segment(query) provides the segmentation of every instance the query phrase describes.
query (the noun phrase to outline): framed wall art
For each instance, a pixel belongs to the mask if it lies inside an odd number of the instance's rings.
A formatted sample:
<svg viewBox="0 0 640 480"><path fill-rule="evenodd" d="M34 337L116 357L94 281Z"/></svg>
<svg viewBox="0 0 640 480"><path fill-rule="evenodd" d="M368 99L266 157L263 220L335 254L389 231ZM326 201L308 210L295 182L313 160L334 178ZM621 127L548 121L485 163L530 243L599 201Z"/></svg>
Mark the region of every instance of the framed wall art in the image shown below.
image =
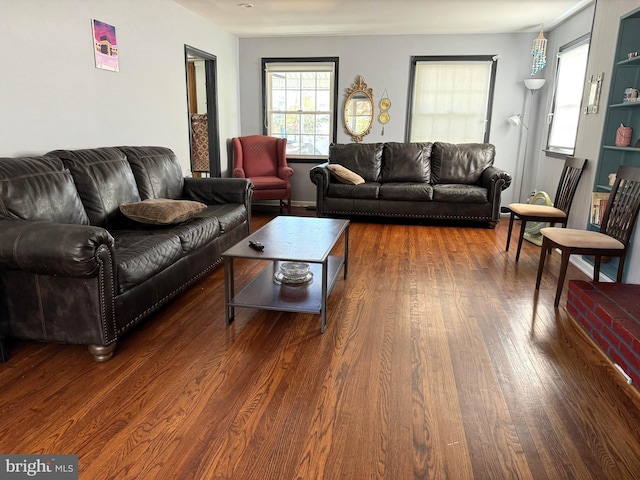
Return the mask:
<svg viewBox="0 0 640 480"><path fill-rule="evenodd" d="M96 68L117 72L119 71L118 48L117 44L115 27L106 23L93 19L92 26L94 48L95 64Z"/></svg>

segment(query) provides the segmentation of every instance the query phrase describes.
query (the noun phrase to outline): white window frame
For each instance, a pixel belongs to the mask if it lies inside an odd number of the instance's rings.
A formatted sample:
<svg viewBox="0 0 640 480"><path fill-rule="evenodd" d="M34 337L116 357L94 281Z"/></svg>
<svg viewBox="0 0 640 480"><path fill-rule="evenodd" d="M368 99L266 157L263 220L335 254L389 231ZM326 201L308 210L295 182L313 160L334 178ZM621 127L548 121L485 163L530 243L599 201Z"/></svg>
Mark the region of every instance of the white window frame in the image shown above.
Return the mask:
<svg viewBox="0 0 640 480"><path fill-rule="evenodd" d="M329 145L335 141L337 130L337 93L338 57L323 57L319 58L262 58L263 86L263 133L270 136L287 138L287 157L299 160L313 162L327 158ZM317 92L323 90L326 98L326 90L321 88L316 89L313 105L310 109L304 107L302 97L312 89L301 84L290 88L286 85L278 90L286 96L291 93L294 97L298 94L300 100L297 107L293 110L287 105L278 107L273 100L275 90L272 79L276 75L283 75L298 74L302 76L312 76L318 73L330 73L328 97L328 104L320 106L316 103L317 98ZM312 117L328 119L329 124L323 126L321 132L315 122L312 129L305 129L304 116L308 120ZM278 115L284 115L287 119L284 125L284 130L274 131L274 126L271 120ZM287 131L288 125L292 126L293 131Z"/></svg>
<svg viewBox="0 0 640 480"><path fill-rule="evenodd" d="M574 154L578 125L581 113L581 106L583 99L590 42L590 35L587 34L559 48L557 58L556 73L550 110L547 117L548 129L546 152L552 154L557 154L561 157ZM584 58L583 71L577 69L574 60L580 59ZM563 59L567 60L563 64Z"/></svg>
<svg viewBox="0 0 640 480"><path fill-rule="evenodd" d="M479 56L415 56L411 58L410 87L407 114L407 127L405 138L406 142L427 141L439 141L455 143L471 142L480 143L487 143L489 139L497 63L498 55L481 55ZM487 66L486 72L482 73L483 77L482 84L470 85L465 88L451 83L443 83L431 85L421 79L425 69L432 67L446 70L447 65L453 68L460 68L466 66ZM421 138L427 135L418 133L420 121L431 122L439 132L431 134L434 138ZM468 95L480 95L483 111L479 112L477 107L473 108L462 100ZM469 121L471 133L460 133L460 126ZM457 103L456 98L461 100Z"/></svg>

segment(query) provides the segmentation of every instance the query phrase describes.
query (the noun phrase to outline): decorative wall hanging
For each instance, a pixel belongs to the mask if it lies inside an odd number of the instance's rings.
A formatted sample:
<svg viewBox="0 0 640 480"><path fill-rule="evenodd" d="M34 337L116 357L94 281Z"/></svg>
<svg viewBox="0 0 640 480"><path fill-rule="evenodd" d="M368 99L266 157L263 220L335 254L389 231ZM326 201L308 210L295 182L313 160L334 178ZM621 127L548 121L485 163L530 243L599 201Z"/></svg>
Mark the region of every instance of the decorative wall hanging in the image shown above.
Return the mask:
<svg viewBox="0 0 640 480"><path fill-rule="evenodd" d="M378 122L383 125L381 133L382 137L384 134L384 125L389 122L390 118L388 111L391 106L391 102L388 96L386 88L383 92L382 97L379 103L380 112L378 116Z"/></svg>
<svg viewBox="0 0 640 480"><path fill-rule="evenodd" d="M95 64L96 68L119 72L118 50L115 27L100 21L93 19L92 26L94 48Z"/></svg>
<svg viewBox="0 0 640 480"><path fill-rule="evenodd" d="M535 75L535 74L543 69L546 65L546 56L547 40L544 36L542 27L538 36L534 41L532 46L531 55L533 59L531 71L531 75Z"/></svg>
<svg viewBox="0 0 640 480"><path fill-rule="evenodd" d="M583 114L593 114L598 113L598 107L601 89L602 82L604 73L598 73L590 76L588 80L588 85L586 89L586 93L587 97L586 101L586 105L583 109Z"/></svg>
<svg viewBox="0 0 640 480"><path fill-rule="evenodd" d="M192 172L210 172L209 145L208 120L208 113L191 115L192 143Z"/></svg>

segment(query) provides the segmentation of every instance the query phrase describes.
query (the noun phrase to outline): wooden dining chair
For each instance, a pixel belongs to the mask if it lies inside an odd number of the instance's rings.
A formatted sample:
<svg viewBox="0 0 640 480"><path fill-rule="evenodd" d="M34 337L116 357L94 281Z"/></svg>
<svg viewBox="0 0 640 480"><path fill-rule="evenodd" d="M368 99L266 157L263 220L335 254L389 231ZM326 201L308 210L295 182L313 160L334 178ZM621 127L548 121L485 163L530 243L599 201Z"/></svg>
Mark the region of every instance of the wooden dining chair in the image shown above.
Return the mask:
<svg viewBox="0 0 640 480"><path fill-rule="evenodd" d="M554 248L560 249L562 256L554 306L558 306L562 291L570 255L574 254L594 256L594 272L593 279L598 282L602 257L619 257L616 282L622 282L623 271L632 232L637 219L640 208L640 168L625 166L620 166L606 206L601 226L599 232L586 230L544 227L541 231L543 238L535 289L539 290L547 252Z"/></svg>
<svg viewBox="0 0 640 480"><path fill-rule="evenodd" d="M508 206L510 217L505 251L509 251L510 240L515 217L519 218L521 222L517 251L515 261L519 260L524 235L527 222L536 222L549 223L552 227L556 224L566 227L570 210L576 190L587 160L567 157L561 174L553 206L524 203L513 203Z"/></svg>

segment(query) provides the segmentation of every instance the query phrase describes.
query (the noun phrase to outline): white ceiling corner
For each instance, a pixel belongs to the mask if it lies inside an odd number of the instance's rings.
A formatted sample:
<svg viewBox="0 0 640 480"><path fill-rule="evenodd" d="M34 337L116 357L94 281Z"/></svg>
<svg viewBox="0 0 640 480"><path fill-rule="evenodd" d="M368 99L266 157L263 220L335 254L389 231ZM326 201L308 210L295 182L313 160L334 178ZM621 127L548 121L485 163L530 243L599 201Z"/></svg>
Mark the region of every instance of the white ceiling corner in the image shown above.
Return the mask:
<svg viewBox="0 0 640 480"><path fill-rule="evenodd" d="M323 35L383 35L406 34L474 34L513 33L539 30L541 26L549 30L596 0L339 0L172 0L177 4L209 20L223 29L241 37ZM242 8L240 3L252 3L254 8Z"/></svg>

